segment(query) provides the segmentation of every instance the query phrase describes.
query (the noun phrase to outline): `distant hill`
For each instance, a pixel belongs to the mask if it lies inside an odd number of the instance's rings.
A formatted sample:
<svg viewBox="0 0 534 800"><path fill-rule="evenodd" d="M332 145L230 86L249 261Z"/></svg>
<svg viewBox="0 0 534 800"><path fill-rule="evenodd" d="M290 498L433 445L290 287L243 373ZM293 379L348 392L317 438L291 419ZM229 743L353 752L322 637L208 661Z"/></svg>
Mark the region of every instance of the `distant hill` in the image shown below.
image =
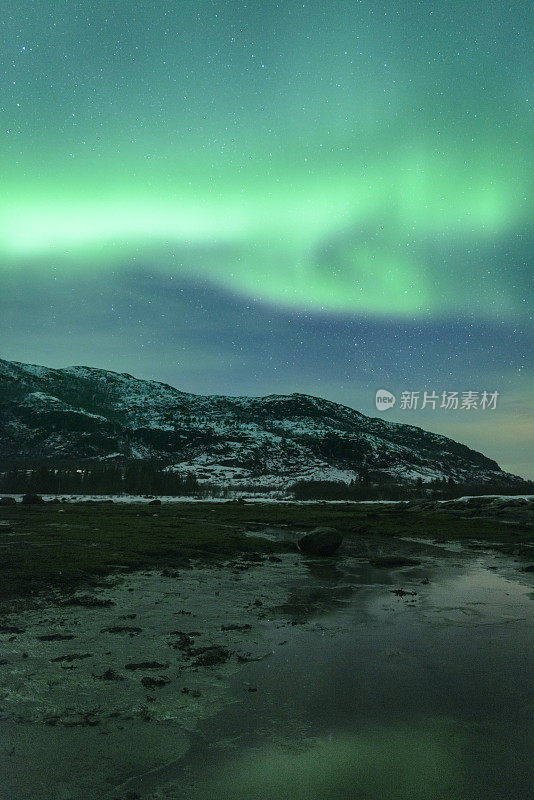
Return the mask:
<svg viewBox="0 0 534 800"><path fill-rule="evenodd" d="M401 483L446 478L461 482L521 484L521 479L502 471L495 461L453 440L415 427L369 417L351 408L316 397L300 394L247 397L205 396L185 393L163 383L136 379L130 375L81 366L58 369L0 360L0 458L4 467L25 462L76 463L151 460L195 475L200 482L228 485L286 486L298 480L352 480L382 478Z"/></svg>

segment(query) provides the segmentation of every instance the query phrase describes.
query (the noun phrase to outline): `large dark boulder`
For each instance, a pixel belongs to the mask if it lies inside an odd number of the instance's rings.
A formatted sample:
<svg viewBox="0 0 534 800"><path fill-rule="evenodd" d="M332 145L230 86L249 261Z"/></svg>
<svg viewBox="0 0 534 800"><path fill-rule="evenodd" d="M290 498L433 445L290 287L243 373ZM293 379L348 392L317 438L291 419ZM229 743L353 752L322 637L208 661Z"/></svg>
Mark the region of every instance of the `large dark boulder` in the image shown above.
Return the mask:
<svg viewBox="0 0 534 800"><path fill-rule="evenodd" d="M16 505L16 500L15 498L6 496L7 497L0 497L0 506Z"/></svg>
<svg viewBox="0 0 534 800"><path fill-rule="evenodd" d="M44 503L42 496L35 494L25 494L22 498L22 504L40 504Z"/></svg>
<svg viewBox="0 0 534 800"><path fill-rule="evenodd" d="M338 549L342 542L343 538L342 534L335 529L326 527L318 527L302 537L298 540L297 544L300 551L308 555L321 556L330 556Z"/></svg>

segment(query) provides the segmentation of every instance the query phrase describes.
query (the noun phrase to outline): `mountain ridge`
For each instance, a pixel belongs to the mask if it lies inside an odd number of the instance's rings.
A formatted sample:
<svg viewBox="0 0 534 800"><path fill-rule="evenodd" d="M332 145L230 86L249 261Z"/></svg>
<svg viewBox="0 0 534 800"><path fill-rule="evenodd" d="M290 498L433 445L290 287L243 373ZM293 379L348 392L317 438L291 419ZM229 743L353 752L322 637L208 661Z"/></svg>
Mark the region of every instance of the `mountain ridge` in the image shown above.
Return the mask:
<svg viewBox="0 0 534 800"><path fill-rule="evenodd" d="M399 482L448 478L464 482L523 481L519 477L503 472L494 460L447 437L414 426L366 416L362 412L326 399L296 392L288 395L245 396L201 395L184 392L163 382L142 380L130 375L82 365L58 369L0 359L0 457L5 464L29 460L76 462L150 459L170 468L194 474L199 481L217 484L282 486L297 480L358 480L381 477Z"/></svg>

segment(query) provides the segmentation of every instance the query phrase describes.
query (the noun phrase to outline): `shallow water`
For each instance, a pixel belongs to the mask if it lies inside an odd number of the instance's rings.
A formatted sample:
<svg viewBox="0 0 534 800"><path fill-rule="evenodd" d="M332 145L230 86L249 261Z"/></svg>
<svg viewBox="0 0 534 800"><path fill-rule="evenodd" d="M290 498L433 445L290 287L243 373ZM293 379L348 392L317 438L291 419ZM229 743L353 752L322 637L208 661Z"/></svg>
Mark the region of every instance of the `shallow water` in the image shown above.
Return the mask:
<svg viewBox="0 0 534 800"><path fill-rule="evenodd" d="M438 562L433 566L383 571L353 561L309 562L308 580L294 585L292 602L297 604L290 637L267 661L245 665L231 684L234 703L203 724L187 756L137 784L141 797L207 800L221 795L232 800L311 800L385 800L502 800L532 798L534 767L532 762L534 694L533 670L534 638L532 589L511 563L488 552L475 558ZM417 595L391 593L398 588ZM427 574L431 583L422 583Z"/></svg>
<svg viewBox="0 0 534 800"><path fill-rule="evenodd" d="M421 566L392 569L370 567L360 544L344 550L337 559L313 560L291 554L238 573L233 568L188 570L175 578L142 572L106 590L117 605L107 609L52 609L18 615L26 633L4 642L12 684L4 698L26 715L18 723L11 713L2 718L0 744L9 797L21 800L108 800L139 796L143 800L256 800L515 800L532 799L534 727L534 651L533 576L521 571L521 564L488 548L442 550L425 541L405 543L406 554L421 558ZM193 670L169 644L170 628L203 631L196 644L222 642L237 652L249 652L262 659L240 664L236 658L221 666ZM139 683L141 673L125 673L124 662L153 658L170 663L170 683L149 703ZM76 631L76 651L90 650L95 658L74 662L74 672L49 662L64 644L44 643L35 637L54 622L55 628ZM62 717L54 727L41 723L50 708L76 703L76 694L88 707L100 705L93 727L72 727L73 716ZM133 608L141 634L121 640L101 633L102 627L126 617ZM105 684L94 679L107 666L123 673L123 681ZM252 622L250 630L222 633L221 622ZM364 545L379 554L391 548L391 542L380 539ZM182 694L184 685L201 690L199 698ZM16 661L16 652L28 648L29 658Z"/></svg>

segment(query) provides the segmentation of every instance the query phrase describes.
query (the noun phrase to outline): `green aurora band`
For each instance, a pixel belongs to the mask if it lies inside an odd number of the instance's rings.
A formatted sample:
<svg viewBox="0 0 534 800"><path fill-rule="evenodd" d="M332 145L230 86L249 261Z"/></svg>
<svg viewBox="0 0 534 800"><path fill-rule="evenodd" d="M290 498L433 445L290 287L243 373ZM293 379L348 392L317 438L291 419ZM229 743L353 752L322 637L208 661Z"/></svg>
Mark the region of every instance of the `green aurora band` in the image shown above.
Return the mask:
<svg viewBox="0 0 534 800"><path fill-rule="evenodd" d="M122 30L122 58L100 68L99 81L89 75L109 54L109 41L97 38L98 24L82 34L80 20L62 21L66 38L58 52L30 46L40 20L29 21L9 56L29 60L28 81L13 81L5 108L8 130L2 163L3 189L0 204L0 258L7 280L11 271L104 271L142 265L174 275L209 281L243 296L300 309L399 317L420 317L474 312L481 317L512 318L523 310L508 277L485 264L484 253L496 243L524 232L531 219L532 141L526 85L494 60L494 53L468 52L469 29L458 30L458 17L444 17L411 43L416 55L410 55L408 23L398 10L390 28L346 6L316 29L327 3L314 2L298 29L272 22L235 54L239 25L230 9L227 18L210 19L209 3L184 3L158 26L151 26L141 9ZM291 72L275 56L293 33ZM229 82L215 76L214 41L220 63L232 69ZM184 43L173 30L194 27L198 37ZM490 40L493 5L479 35ZM111 30L120 30L120 6L111 3L117 17ZM162 63L163 39L169 34L166 60ZM419 63L428 63L428 74L418 74ZM464 49L459 60L453 48Z"/></svg>

